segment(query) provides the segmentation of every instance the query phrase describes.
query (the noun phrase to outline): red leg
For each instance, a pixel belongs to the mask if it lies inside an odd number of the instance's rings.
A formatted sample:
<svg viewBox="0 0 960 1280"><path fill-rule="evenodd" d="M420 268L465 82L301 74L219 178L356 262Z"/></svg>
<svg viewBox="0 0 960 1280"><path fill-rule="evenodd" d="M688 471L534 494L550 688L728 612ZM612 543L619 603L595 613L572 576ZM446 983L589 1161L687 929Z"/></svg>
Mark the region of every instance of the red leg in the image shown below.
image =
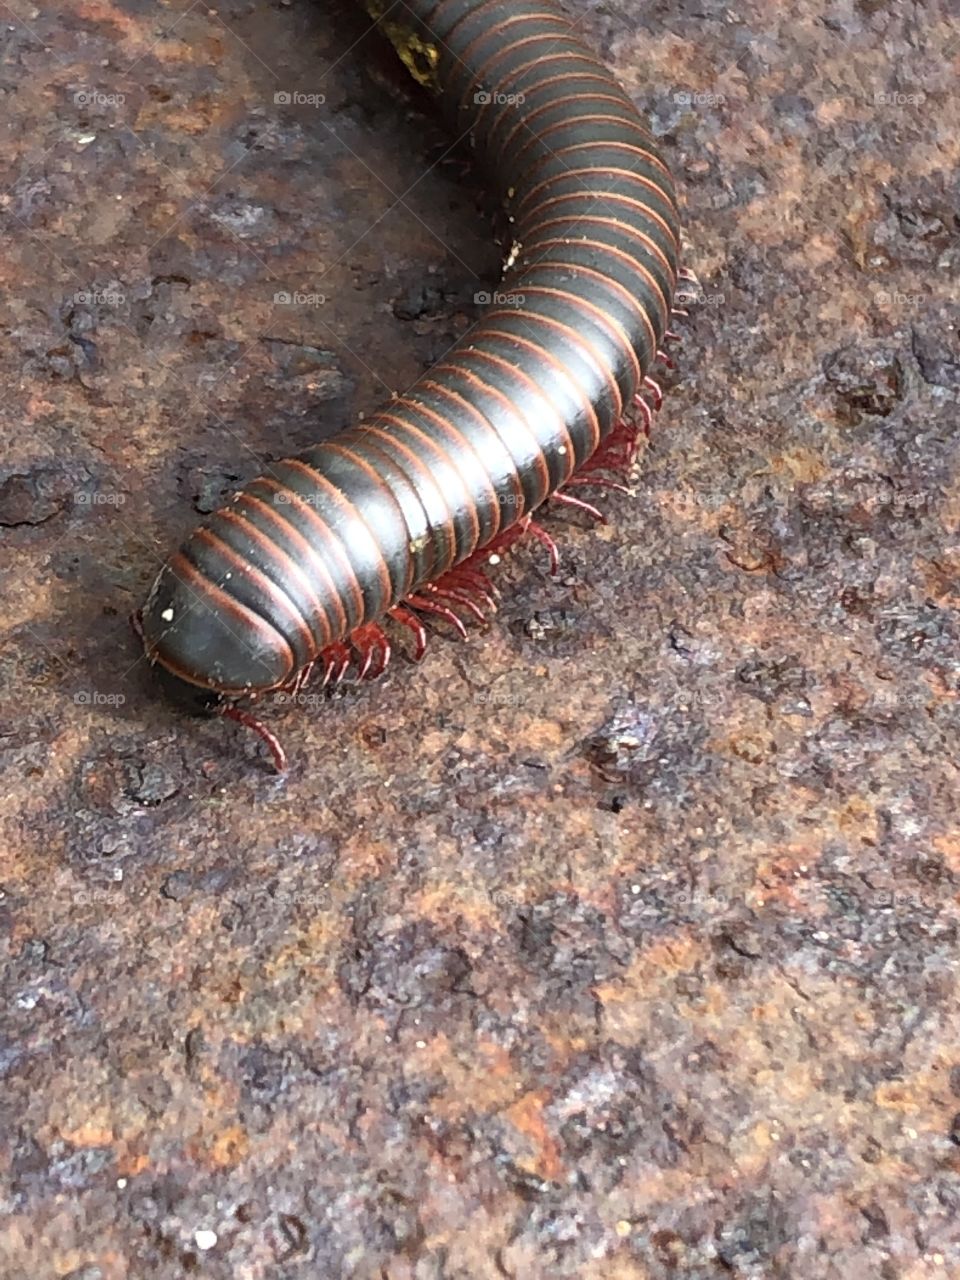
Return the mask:
<svg viewBox="0 0 960 1280"><path fill-rule="evenodd" d="M527 531L546 548L550 557L550 574L555 577L559 569L559 553L555 542L545 529L534 522L528 517L524 517L527 522L525 531Z"/></svg>
<svg viewBox="0 0 960 1280"><path fill-rule="evenodd" d="M445 575L440 585L450 585L471 595L479 598L485 608L492 613L497 611L497 599L492 585L483 573L470 567L466 562Z"/></svg>
<svg viewBox="0 0 960 1280"><path fill-rule="evenodd" d="M421 590L439 600L446 600L459 605L470 613L480 624L485 624L488 620L479 605L465 592L447 584L447 576L437 584L426 584Z"/></svg>
<svg viewBox="0 0 960 1280"><path fill-rule="evenodd" d="M623 474L629 478L629 472L637 454L640 428L634 423L622 418L595 452L578 471L572 479L576 481L600 471L605 471ZM649 408L642 399L641 402L649 412Z"/></svg>
<svg viewBox="0 0 960 1280"><path fill-rule="evenodd" d="M382 674L391 657L391 646L381 627L375 623L368 623L352 631L349 636L350 643L356 653L358 665L357 679L376 678Z"/></svg>
<svg viewBox="0 0 960 1280"><path fill-rule="evenodd" d="M439 616L452 625L462 638L466 640L467 634L466 629L461 619L448 607L438 602L419 594L414 594L407 597L403 603L416 609Z"/></svg>
<svg viewBox="0 0 960 1280"><path fill-rule="evenodd" d="M377 628L380 630L380 639L377 647L378 653L378 660L376 665L371 673L370 678L373 679L379 678L385 672L392 658L392 646L387 636L382 629Z"/></svg>
<svg viewBox="0 0 960 1280"><path fill-rule="evenodd" d="M566 482L563 490L567 490L573 487L594 487L621 493L633 497L633 492L628 486L601 476L594 476L587 473L576 475Z"/></svg>
<svg viewBox="0 0 960 1280"><path fill-rule="evenodd" d="M551 497L551 501L583 511L600 523L606 523L606 518L596 507L561 490L557 490Z"/></svg>
<svg viewBox="0 0 960 1280"><path fill-rule="evenodd" d="M352 654L348 645L341 641L337 641L321 650L320 657L324 664L324 673L321 687L326 688L331 681L335 684L339 684L343 679L352 661Z"/></svg>
<svg viewBox="0 0 960 1280"><path fill-rule="evenodd" d="M489 615L497 610L497 594L486 573L487 566L498 561L501 552L506 551L528 533L550 553L550 574L556 574L560 565L556 543L547 532L527 515L500 533L461 564L454 567L434 582L421 585L417 590L388 612L388 616L413 632L417 640L415 659L420 660L426 648L426 632L417 613L426 613L442 619L451 625L463 639L467 633L463 620L452 606L467 612L480 623L487 623ZM592 512L597 510L578 499L564 496L559 500ZM603 519L597 511L595 517Z"/></svg>
<svg viewBox="0 0 960 1280"><path fill-rule="evenodd" d="M420 619L412 612L401 605L397 605L389 610L387 616L408 629L414 634L416 643L414 661L420 661L425 654L427 643L427 633Z"/></svg>
<svg viewBox="0 0 960 1280"><path fill-rule="evenodd" d="M643 387L650 392L653 397L654 405L655 410L659 411L662 406L663 400L663 392L661 387L653 378L646 376L643 380Z"/></svg>
<svg viewBox="0 0 960 1280"><path fill-rule="evenodd" d="M499 533L482 550L477 552L464 563L469 566L476 562L478 567L497 563L500 553L508 551L526 535L530 517L526 516Z"/></svg>
<svg viewBox="0 0 960 1280"><path fill-rule="evenodd" d="M290 692L293 698L301 691L310 679L316 664L316 659L309 662L295 677L290 686Z"/></svg>
<svg viewBox="0 0 960 1280"><path fill-rule="evenodd" d="M497 535L485 546L473 554L459 569L465 567L472 571L477 570L485 577L484 568L489 565L498 563L502 552L509 550L524 537L528 534L546 548L550 556L551 574L556 574L559 563L559 555L555 542L545 530L534 522L531 515L527 514ZM488 583L488 590L493 590Z"/></svg>
<svg viewBox="0 0 960 1280"><path fill-rule="evenodd" d="M252 730L265 744L270 750L277 773L282 775L287 769L287 759L286 754L277 736L260 721L249 712L238 707L229 705L220 708L218 714L224 718L234 721Z"/></svg>
<svg viewBox="0 0 960 1280"><path fill-rule="evenodd" d="M633 406L638 411L643 419L643 430L647 439L649 440L653 423L653 411L648 402L639 394L634 397Z"/></svg>

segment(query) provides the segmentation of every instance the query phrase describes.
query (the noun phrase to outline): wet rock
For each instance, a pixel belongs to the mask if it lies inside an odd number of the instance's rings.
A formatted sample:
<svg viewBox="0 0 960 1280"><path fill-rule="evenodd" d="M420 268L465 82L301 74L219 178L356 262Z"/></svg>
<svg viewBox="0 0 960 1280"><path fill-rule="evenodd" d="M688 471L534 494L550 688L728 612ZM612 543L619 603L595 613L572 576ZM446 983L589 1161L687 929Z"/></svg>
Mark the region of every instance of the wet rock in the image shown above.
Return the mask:
<svg viewBox="0 0 960 1280"><path fill-rule="evenodd" d="M741 665L736 671L736 679L747 693L769 705L786 694L794 694L807 687L807 674L797 656L787 656L780 659L751 659Z"/></svg>
<svg viewBox="0 0 960 1280"><path fill-rule="evenodd" d="M960 1085L947 1029L957 1024L956 636L956 349L948 296L960 262L956 180L960 109L946 63L918 52L915 12L901 0L799 7L775 32L754 8L696 0L646 7L572 0L571 16L653 119L681 193L685 260L705 281L679 331L678 380L654 426L632 496L603 494L607 526L540 513L561 547L561 579L550 580L538 548L522 544L494 570L502 612L458 646L436 635L418 668L397 651L385 680L298 708L256 707L291 755L283 780L235 725L187 719L158 697L124 620L191 521L276 458L371 412L482 315L499 274L482 167L436 163L453 139L356 4L239 3L224 10L178 5L174 27L150 4L35 7L7 25L0 77L9 189L1 196L7 341L0 344L6 516L0 531L0 751L3 763L0 1007L2 1277L100 1270L104 1277L378 1280L662 1280L891 1279L954 1266ZM274 101L294 89L326 96L320 106ZM74 93L99 86L107 97L80 107Z"/></svg>
<svg viewBox="0 0 960 1280"><path fill-rule="evenodd" d="M535 643L546 653L562 653L581 641L584 618L580 612L571 608L561 606L536 611L527 619L519 619L510 627Z"/></svg>
<svg viewBox="0 0 960 1280"><path fill-rule="evenodd" d="M249 477L239 471L211 461L204 455L191 455L179 465L177 483L180 494L190 501L196 511L201 514L209 514L229 499L232 494L238 490Z"/></svg>
<svg viewBox="0 0 960 1280"><path fill-rule="evenodd" d="M951 645L958 639L956 620L949 611L939 609L931 601L917 606L908 604L891 606L883 610L877 629L878 636L884 646L902 657L913 657L921 660L948 653Z"/></svg>
<svg viewBox="0 0 960 1280"><path fill-rule="evenodd" d="M285 376L319 378L323 394L331 397L344 394L345 382L336 357L332 351L277 339L263 339L274 361L282 370Z"/></svg>
<svg viewBox="0 0 960 1280"><path fill-rule="evenodd" d="M866 349L855 346L849 346L833 353L824 362L824 373L843 417L850 423L858 423L864 415L885 417L892 413L903 394L903 372L899 357L890 349Z"/></svg>
<svg viewBox="0 0 960 1280"><path fill-rule="evenodd" d="M410 284L402 294L393 301L393 314L400 320L415 320L427 316L437 315L443 311L445 299L444 293L438 284L427 281L418 281Z"/></svg>
<svg viewBox="0 0 960 1280"><path fill-rule="evenodd" d="M158 805L177 794L180 784L170 769L158 763L146 763L142 765L132 763L128 769L128 781L125 794L140 804L148 807Z"/></svg>
<svg viewBox="0 0 960 1280"><path fill-rule="evenodd" d="M290 1056L281 1050L276 1050L266 1045L258 1044L245 1049L239 1064L239 1072L245 1088L255 1100L261 1103L272 1103L277 1100L288 1083L292 1064Z"/></svg>
<svg viewBox="0 0 960 1280"><path fill-rule="evenodd" d="M449 997L469 990L470 962L461 948L437 945L429 928L413 925L404 927L394 934L380 934L375 918L363 911L355 918L353 939L341 960L339 974L342 987L353 999L364 999L382 1007L415 1008L445 1004Z"/></svg>
<svg viewBox="0 0 960 1280"><path fill-rule="evenodd" d="M227 867L219 867L196 872L186 869L173 872L163 882L160 889L162 896L174 902L186 901L197 895L209 895L219 897L226 893L236 881L237 873L235 869Z"/></svg>
<svg viewBox="0 0 960 1280"><path fill-rule="evenodd" d="M915 328L912 337L912 348L924 380L933 385L950 388L960 387L960 341L954 332L952 345L942 337L929 332L922 332Z"/></svg>
<svg viewBox="0 0 960 1280"><path fill-rule="evenodd" d="M658 736L661 730L661 724L656 716L639 708L630 708L616 715L586 741L584 750L606 778L614 775L629 777L656 761Z"/></svg>
<svg viewBox="0 0 960 1280"><path fill-rule="evenodd" d="M773 105L780 123L789 127L803 127L813 114L814 108L813 102L806 95L791 93L777 95L774 100Z"/></svg>
<svg viewBox="0 0 960 1280"><path fill-rule="evenodd" d="M40 525L66 508L71 503L72 489L70 478L59 468L40 465L29 472L10 474L0 481L0 525L11 527L22 525Z"/></svg>
<svg viewBox="0 0 960 1280"><path fill-rule="evenodd" d="M276 219L275 211L268 207L236 196L226 195L218 200L211 208L209 214L211 221L238 237L244 239L264 237L273 229Z"/></svg>

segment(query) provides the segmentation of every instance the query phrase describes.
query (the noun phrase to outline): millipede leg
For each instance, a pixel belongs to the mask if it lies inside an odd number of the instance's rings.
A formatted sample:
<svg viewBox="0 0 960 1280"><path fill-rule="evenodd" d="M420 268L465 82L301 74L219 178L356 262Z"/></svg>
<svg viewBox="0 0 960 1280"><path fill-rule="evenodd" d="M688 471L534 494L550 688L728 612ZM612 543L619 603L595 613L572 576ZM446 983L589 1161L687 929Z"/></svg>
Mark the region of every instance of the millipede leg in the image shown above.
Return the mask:
<svg viewBox="0 0 960 1280"><path fill-rule="evenodd" d="M640 428L636 424L625 419L621 419L595 452L581 467L567 484L584 482L588 476L592 478L597 472L610 472L624 475L627 480L638 450Z"/></svg>
<svg viewBox="0 0 960 1280"><path fill-rule="evenodd" d="M340 640L322 649L320 656L324 663L324 674L321 687L325 688L332 682L336 685L341 683L352 661L352 653L350 648Z"/></svg>
<svg viewBox="0 0 960 1280"><path fill-rule="evenodd" d="M260 721L249 712L234 706L226 706L219 709L218 714L222 717L236 722L253 731L265 744L270 750L277 773L282 775L287 769L287 759L286 754L277 736Z"/></svg>
<svg viewBox="0 0 960 1280"><path fill-rule="evenodd" d="M448 606L419 594L407 596L404 603L416 609L439 616L452 625L463 640L467 638L467 630L461 618L452 610Z"/></svg>
<svg viewBox="0 0 960 1280"><path fill-rule="evenodd" d="M414 661L420 661L426 652L427 642L427 633L420 619L412 612L401 605L397 605L389 610L387 616L413 633L416 641L414 656Z"/></svg>
<svg viewBox="0 0 960 1280"><path fill-rule="evenodd" d="M561 505L565 505L582 511L589 515L599 523L606 523L606 517L593 505L571 495L559 489L552 495L551 500Z"/></svg>
<svg viewBox="0 0 960 1280"><path fill-rule="evenodd" d="M478 598L491 613L497 611L497 600L493 586L481 571L464 564L459 566L445 574L435 585L442 588L449 586Z"/></svg>
<svg viewBox="0 0 960 1280"><path fill-rule="evenodd" d="M547 550L550 557L550 574L555 577L559 570L559 553L556 543L547 531L527 517L525 531L530 533Z"/></svg>
<svg viewBox="0 0 960 1280"><path fill-rule="evenodd" d="M566 482L564 489L572 487L593 487L621 493L631 497L634 493L628 486L602 476L595 476L589 473L576 475Z"/></svg>
<svg viewBox="0 0 960 1280"><path fill-rule="evenodd" d="M494 538L461 564L449 570L434 582L421 585L415 592L389 611L386 615L413 632L417 642L415 659L419 660L426 650L427 634L418 613L426 613L442 619L451 625L463 639L467 636L466 626L456 610L464 610L480 623L488 623L488 615L497 611L497 593L482 567L499 559L500 552L507 550L528 533L532 536L549 552L551 575L558 573L559 557L555 542L545 529L534 523L530 515L526 515ZM576 498L560 495L558 500L588 511L602 520L602 515L589 505Z"/></svg>
<svg viewBox="0 0 960 1280"><path fill-rule="evenodd" d="M295 699L310 679L316 664L316 659L313 659L296 675L290 687L291 696Z"/></svg>
<svg viewBox="0 0 960 1280"><path fill-rule="evenodd" d="M433 597L439 600L447 600L460 605L468 611L481 625L487 622L487 617L473 599L465 592L443 582L436 584L427 584L420 590L427 592Z"/></svg>
<svg viewBox="0 0 960 1280"><path fill-rule="evenodd" d="M654 407L657 411L662 407L663 399L663 391L659 384L653 378L646 376L643 380L643 386L653 395Z"/></svg>
<svg viewBox="0 0 960 1280"><path fill-rule="evenodd" d="M648 402L639 394L634 397L633 404L636 410L640 413L643 418L643 432L647 439L650 438L653 422L653 411Z"/></svg>
<svg viewBox="0 0 960 1280"><path fill-rule="evenodd" d="M358 661L357 679L376 678L382 674L390 660L392 651L388 638L377 623L369 623L355 629L349 634L349 641L356 653Z"/></svg>

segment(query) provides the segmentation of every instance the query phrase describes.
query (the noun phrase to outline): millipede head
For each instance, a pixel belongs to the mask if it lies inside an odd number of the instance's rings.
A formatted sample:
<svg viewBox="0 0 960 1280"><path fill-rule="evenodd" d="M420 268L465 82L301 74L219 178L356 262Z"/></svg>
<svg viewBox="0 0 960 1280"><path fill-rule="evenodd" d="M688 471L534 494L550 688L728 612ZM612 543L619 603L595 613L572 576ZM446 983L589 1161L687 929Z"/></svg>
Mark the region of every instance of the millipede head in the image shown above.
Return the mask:
<svg viewBox="0 0 960 1280"><path fill-rule="evenodd" d="M284 685L293 668L293 655L280 636L252 611L240 607L222 591L212 589L181 555L162 568L137 619L137 628L147 656L156 671L165 691L180 707L200 713L216 712L222 702L231 703Z"/></svg>
<svg viewBox="0 0 960 1280"><path fill-rule="evenodd" d="M146 653L151 665L155 667L157 678L167 697L182 710L190 714L214 714L221 700L220 695L215 692L184 680L162 665L158 665L158 659L151 655L146 637L142 610L137 610L129 615L130 625Z"/></svg>
<svg viewBox="0 0 960 1280"><path fill-rule="evenodd" d="M175 674L156 659L151 658L151 662L156 668L157 678L167 698L182 711L188 714L218 716L235 721L255 732L265 744L271 753L277 773L282 775L287 769L286 754L277 736L258 720L248 711L214 690L201 687ZM138 610L130 615L130 623L139 640L147 647L142 610Z"/></svg>
<svg viewBox="0 0 960 1280"><path fill-rule="evenodd" d="M218 714L223 702L222 696L214 690L204 688L188 682L161 665L157 665L156 674L163 693L179 710L194 715L209 715Z"/></svg>

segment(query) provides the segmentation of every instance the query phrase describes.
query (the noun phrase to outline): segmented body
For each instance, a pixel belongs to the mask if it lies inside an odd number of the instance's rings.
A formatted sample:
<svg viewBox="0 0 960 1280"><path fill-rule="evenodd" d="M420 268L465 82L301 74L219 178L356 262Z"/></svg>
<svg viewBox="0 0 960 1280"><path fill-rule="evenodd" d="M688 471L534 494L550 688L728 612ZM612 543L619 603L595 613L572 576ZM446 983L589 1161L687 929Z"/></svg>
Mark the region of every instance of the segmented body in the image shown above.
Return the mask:
<svg viewBox="0 0 960 1280"><path fill-rule="evenodd" d="M678 277L679 214L670 174L629 98L549 0L409 0L390 8L381 23L416 77L435 90L456 135L469 134L479 169L500 189L514 235L505 276L481 321L404 395L388 403L375 416L293 459L276 463L197 530L160 572L141 616L147 654L174 680L229 701L293 686L317 660L339 663L351 644L370 660L371 628L388 614L416 629L418 616L470 596L471 570L483 548L500 546L589 463L627 415L667 331Z"/></svg>

